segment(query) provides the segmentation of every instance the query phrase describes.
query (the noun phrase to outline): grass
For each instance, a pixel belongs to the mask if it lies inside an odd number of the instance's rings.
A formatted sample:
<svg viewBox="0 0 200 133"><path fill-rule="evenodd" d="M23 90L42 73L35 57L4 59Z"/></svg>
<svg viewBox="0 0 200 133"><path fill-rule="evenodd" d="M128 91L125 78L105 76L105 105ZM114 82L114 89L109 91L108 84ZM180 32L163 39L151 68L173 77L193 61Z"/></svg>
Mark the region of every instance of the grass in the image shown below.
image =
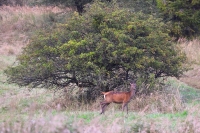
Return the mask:
<svg viewBox="0 0 200 133"><path fill-rule="evenodd" d="M46 90L42 89L34 89L33 91L29 91L29 89L27 88L21 88L13 84L9 84L4 81L6 81L6 77L3 72L4 69L8 66L12 64L15 60L15 56L6 56L4 55L0 57L1 66L0 69L0 115L0 123L8 118L17 119L16 116L19 117L28 115L27 111L28 112L32 112L31 110L35 111L36 110L40 111L38 110L45 108L45 102L47 102L52 99L52 95L48 93L46 93Z"/></svg>
<svg viewBox="0 0 200 133"><path fill-rule="evenodd" d="M129 103L129 114L123 113L121 111L117 105L111 104L104 115L100 115L99 101L88 106L83 105L77 106L75 102L68 107L59 109L60 100L57 104L54 99L58 99L60 95L54 95L53 92L42 89L32 89L30 92L28 88L20 88L15 85L5 83L0 85L0 102L1 100L0 109L0 128L1 132L18 132L35 133L39 132L43 133L62 132L86 132L84 133L93 132L115 133L128 132L163 132L163 131L172 133L193 132L200 132L200 105L197 99L200 93L199 90L193 88L175 79L170 78L166 87L167 93L157 92L147 96L138 96ZM0 58L3 66L0 70L0 81L4 82L6 78L2 71L15 60L15 56L5 56ZM69 101L63 101L69 104ZM143 109L149 107L145 110ZM181 100L186 99L188 100Z"/></svg>
<svg viewBox="0 0 200 133"><path fill-rule="evenodd" d="M188 59L189 63L196 64L200 64L200 52L199 54L200 48L200 40L198 38L191 40L181 39L179 40L179 44L182 50L185 52Z"/></svg>
<svg viewBox="0 0 200 133"><path fill-rule="evenodd" d="M170 79L168 82L168 84L170 84L176 88L179 90L177 91L180 91L183 101L188 102L200 101L200 90L198 89L192 88L194 87L188 86L188 85L184 83L179 81L179 83L176 79L172 78L174 79Z"/></svg>
<svg viewBox="0 0 200 133"><path fill-rule="evenodd" d="M114 133L127 132L160 132L164 131L173 133L178 132L184 131L187 126L189 128L186 130L191 130L195 132L199 132L199 119L194 116L190 111L184 111L180 113L172 114L151 114L139 115L141 114L131 112L127 117L120 112L115 112L115 114L106 114L102 116L95 112L86 111L88 112L56 112L52 111L44 113L42 111L38 114L30 117L18 117L18 119L12 120L12 124L9 129L15 131L20 131L24 130L26 132L60 132L64 131L77 132L102 132L109 133L116 132ZM5 124L9 125L9 122L4 121L0 127ZM15 125L18 124L18 127Z"/></svg>
<svg viewBox="0 0 200 133"><path fill-rule="evenodd" d="M27 45L29 41L29 37L35 33L38 29L45 29L45 28L53 26L56 22L61 22L65 21L66 16L67 16L71 13L70 9L64 8L66 9L62 9L54 6L47 6L49 7L41 6L32 6L34 7L26 6L7 6L3 5L5 6L0 6L0 38L4 38L0 40L0 54L3 55L14 55L19 54L24 46Z"/></svg>
<svg viewBox="0 0 200 133"><path fill-rule="evenodd" d="M189 64L191 69L183 74L185 75L181 77L180 80L195 88L196 88L200 89L200 81L199 83L200 75L200 51L199 53L200 49L200 41L197 37L196 39L190 40L189 41L185 39L180 39L179 44L182 50L185 52L188 59L188 64Z"/></svg>

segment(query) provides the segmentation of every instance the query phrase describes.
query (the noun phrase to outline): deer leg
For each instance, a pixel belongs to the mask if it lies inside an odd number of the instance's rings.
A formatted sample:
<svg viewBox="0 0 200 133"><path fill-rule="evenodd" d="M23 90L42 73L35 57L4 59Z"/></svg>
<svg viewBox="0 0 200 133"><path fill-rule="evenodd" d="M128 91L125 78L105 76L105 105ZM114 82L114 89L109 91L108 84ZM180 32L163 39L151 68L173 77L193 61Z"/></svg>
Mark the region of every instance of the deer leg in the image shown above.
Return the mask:
<svg viewBox="0 0 200 133"><path fill-rule="evenodd" d="M105 101L104 101L100 103L101 108L104 107L107 102Z"/></svg>
<svg viewBox="0 0 200 133"><path fill-rule="evenodd" d="M105 110L105 107L109 105L105 103L106 104L103 104L101 108L102 110L100 114L103 114Z"/></svg>
<svg viewBox="0 0 200 133"><path fill-rule="evenodd" d="M102 110L100 114L104 113L103 112L103 107L106 105L102 102L100 102L101 110Z"/></svg>
<svg viewBox="0 0 200 133"><path fill-rule="evenodd" d="M122 106L122 110L124 113L124 109L126 106L127 112L128 115L128 103L123 103Z"/></svg>
<svg viewBox="0 0 200 133"><path fill-rule="evenodd" d="M101 103L101 110L102 110L100 114L104 113L104 108L106 104L105 103Z"/></svg>
<svg viewBox="0 0 200 133"><path fill-rule="evenodd" d="M127 115L128 113L128 104L126 105L127 109Z"/></svg>
<svg viewBox="0 0 200 133"><path fill-rule="evenodd" d="M124 112L125 103L123 103L122 106L122 111Z"/></svg>
<svg viewBox="0 0 200 133"><path fill-rule="evenodd" d="M101 108L102 110L100 114L103 114L105 110L105 108L111 103L108 103L104 101L104 102L99 103L101 104Z"/></svg>
<svg viewBox="0 0 200 133"><path fill-rule="evenodd" d="M102 108L102 113L101 114L105 112L105 108L109 105L107 104L105 104Z"/></svg>

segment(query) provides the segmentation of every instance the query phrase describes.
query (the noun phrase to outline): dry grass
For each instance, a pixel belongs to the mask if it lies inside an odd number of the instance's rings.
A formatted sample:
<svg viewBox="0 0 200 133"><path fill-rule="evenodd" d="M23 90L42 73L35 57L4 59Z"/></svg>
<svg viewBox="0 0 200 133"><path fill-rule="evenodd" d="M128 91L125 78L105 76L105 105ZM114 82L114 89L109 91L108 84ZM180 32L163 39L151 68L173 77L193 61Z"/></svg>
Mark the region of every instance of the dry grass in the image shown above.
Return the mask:
<svg viewBox="0 0 200 133"><path fill-rule="evenodd" d="M146 112L153 113L173 113L178 112L183 110L184 106L183 102L179 93L179 91L178 91L174 93L164 92L156 92L150 95L143 95L135 98L135 100L132 100L132 101L129 106L130 110L134 110L141 113L148 113Z"/></svg>
<svg viewBox="0 0 200 133"><path fill-rule="evenodd" d="M183 76L179 79L184 82L193 87L200 89L200 81L199 83L200 75L200 66L198 65L192 65L191 67L192 69L184 73L184 76Z"/></svg>
<svg viewBox="0 0 200 133"><path fill-rule="evenodd" d="M136 97L128 104L129 110L136 112L140 112L141 114L150 113L173 113L178 112L183 110L184 106L185 99L181 96L181 93L178 88L175 88L170 85L171 86L166 86L166 89L162 91L156 91L152 93L149 95L139 95L141 96L136 95ZM103 101L103 94L101 97L97 98L95 102L86 104L85 105L84 101L80 102L70 94L67 92L63 92L63 91L60 93L65 95L60 95L52 101L48 103L51 107L52 108L57 110L61 110L78 111L76 110L85 111L96 111L100 112L100 102ZM108 107L106 112L110 112L121 111L121 104L117 104L111 103Z"/></svg>
<svg viewBox="0 0 200 133"><path fill-rule="evenodd" d="M157 92L147 95L136 96L129 104L129 113L128 115L121 113L121 107L115 104L111 104L104 114L106 115L99 115L100 111L100 107L99 104L102 99L100 98L93 104L86 105L77 101L72 101L69 96L61 97L58 92L53 96L53 92L44 90L34 89L31 91L25 88L17 88L16 85L8 88L0 96L0 131L3 133L11 132L30 133L53 133L57 132L66 133L90 133L92 132L101 133L142 132L146 132L173 133L192 132L196 133L200 132L200 115L199 104L190 104L184 103L181 94L178 89L170 86L166 86L167 92ZM1 87L6 89L6 85Z"/></svg>
<svg viewBox="0 0 200 133"><path fill-rule="evenodd" d="M70 11L70 9L60 9L62 8L47 6L49 7L43 6L35 6L31 7L27 6L2 6L1 5L0 10L1 21L0 21L3 26L1 27L1 31L8 32L6 31L12 30L10 31L17 30L24 30L22 29L27 27L23 27L25 22L29 23L31 25L38 26L42 25L40 23L40 21L44 21L42 17L45 15L49 15L51 13L60 13L68 11ZM11 23L8 23L9 22Z"/></svg>
<svg viewBox="0 0 200 133"><path fill-rule="evenodd" d="M0 6L0 54L5 55L15 55L20 53L23 47L27 44L28 44L30 35L34 33L37 29L42 29L49 26L49 24L53 23L55 15L56 14L60 14L68 12L70 12L70 9L61 9L57 7L53 7L49 6L48 7L42 6L36 6L32 7L26 6Z"/></svg>
<svg viewBox="0 0 200 133"><path fill-rule="evenodd" d="M180 44L182 50L185 52L188 59L188 62L191 63L196 64L200 64L200 51L199 53L200 49L200 40L198 39L188 40L184 39L180 39L178 43Z"/></svg>
<svg viewBox="0 0 200 133"><path fill-rule="evenodd" d="M191 41L185 40L186 39L181 39L179 42L182 49L186 54L186 55L188 59L188 64L190 64L190 68L192 69L184 73L184 76L181 77L180 80L196 88L200 89L200 81L199 83L200 76L200 41L199 39L195 39Z"/></svg>
<svg viewBox="0 0 200 133"><path fill-rule="evenodd" d="M59 112L55 113L54 111L45 112L41 112L37 115L30 115L27 117L19 117L15 119L8 119L0 123L0 128L1 132L10 132L33 133L39 133L37 132L46 133L52 133L56 132L69 133L73 132L78 133L89 133L93 132L98 133L115 133L128 132L135 133L133 132L168 133L184 133L182 132L191 133L196 133L200 132L200 126L199 105L197 106L191 106L185 109L183 112L171 114L147 113L143 114L135 113L130 112L128 116L124 116L121 112L109 113L104 114L106 115L100 115L95 112L83 111L79 112L76 111L72 112Z"/></svg>

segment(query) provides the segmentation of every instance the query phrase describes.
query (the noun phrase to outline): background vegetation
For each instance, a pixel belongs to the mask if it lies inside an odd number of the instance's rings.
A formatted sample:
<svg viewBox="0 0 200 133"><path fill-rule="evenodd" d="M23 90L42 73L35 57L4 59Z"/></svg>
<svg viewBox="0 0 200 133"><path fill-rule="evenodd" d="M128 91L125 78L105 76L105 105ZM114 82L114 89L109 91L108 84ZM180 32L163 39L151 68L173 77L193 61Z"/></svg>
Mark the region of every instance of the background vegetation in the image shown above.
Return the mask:
<svg viewBox="0 0 200 133"><path fill-rule="evenodd" d="M32 35L42 35L37 30L38 29L43 30L43 37L47 35L44 31L53 32L60 28L66 28L65 22L69 22L68 16L74 15L74 9L68 8L62 8L55 6L31 6L13 6L5 5L0 7L0 37L1 35L0 44L0 102L0 131L3 132L81 132L153 132L200 132L199 102L200 92L196 89L191 87L179 81L183 81L188 84L198 88L199 72L199 39L197 38L191 41L184 39L180 39L176 46L180 46L181 50L185 52L192 69L179 78L181 79L169 78L166 80L162 90L152 91L148 95L139 93L129 104L130 114L126 116L121 111L120 106L112 104L104 116L99 116L99 102L104 99L100 96L92 103L86 104L82 102L85 97L90 96L87 89L83 87L71 84L63 90L58 90L55 94L55 90L51 90L32 88L29 86L23 87L19 87L14 84L9 84L6 82L7 78L3 71L7 69L10 66L17 66L18 62L16 59L23 49L21 48L29 44ZM130 7L135 4L131 1L125 1L130 3L124 4L120 2L121 6L127 5L130 11L136 11ZM153 11L149 10L154 17L159 14L157 9ZM144 1L135 1L139 10L139 3ZM146 1L148 6L153 1ZM141 82L140 88L145 88ZM146 84L146 87L150 86L152 84ZM154 18L153 20L162 20L160 19ZM144 8L144 3L140 6ZM146 11L140 10L144 13Z"/></svg>
<svg viewBox="0 0 200 133"><path fill-rule="evenodd" d="M64 87L74 82L77 86L88 87L90 94L90 98L94 99L100 91L108 91L121 85L125 85L128 80L140 79L146 86L150 81L153 86L152 80L156 80L160 77L172 76L179 77L184 70L183 65L186 57L181 52L174 44L168 33L168 27L159 19L155 18L151 15L147 15L142 13L134 13L120 8L117 4L113 3L106 4L101 2L97 2L90 5L90 7L83 15L74 14L66 23L62 24L54 29L46 30L43 32L36 34L35 37L31 38L29 43L20 56L18 56L18 66L10 67L6 72L10 83L15 83L21 86L42 87L49 88Z"/></svg>
<svg viewBox="0 0 200 133"><path fill-rule="evenodd" d="M175 0L169 0L163 1L161 0L157 0L157 4L159 8L162 12L162 14L166 22L172 22L171 32L172 36L174 36L178 38L181 37L191 37L195 35L199 34L200 24L200 1L196 0L185 1Z"/></svg>

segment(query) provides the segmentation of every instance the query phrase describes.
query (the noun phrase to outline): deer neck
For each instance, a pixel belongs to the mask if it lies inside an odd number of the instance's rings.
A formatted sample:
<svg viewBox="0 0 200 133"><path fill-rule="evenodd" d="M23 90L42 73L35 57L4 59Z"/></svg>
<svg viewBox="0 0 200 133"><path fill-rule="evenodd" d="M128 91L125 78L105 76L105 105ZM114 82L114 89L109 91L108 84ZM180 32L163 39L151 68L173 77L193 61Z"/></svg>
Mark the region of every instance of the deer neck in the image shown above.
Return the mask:
<svg viewBox="0 0 200 133"><path fill-rule="evenodd" d="M131 98L135 95L135 88L131 87L133 88L130 88Z"/></svg>

